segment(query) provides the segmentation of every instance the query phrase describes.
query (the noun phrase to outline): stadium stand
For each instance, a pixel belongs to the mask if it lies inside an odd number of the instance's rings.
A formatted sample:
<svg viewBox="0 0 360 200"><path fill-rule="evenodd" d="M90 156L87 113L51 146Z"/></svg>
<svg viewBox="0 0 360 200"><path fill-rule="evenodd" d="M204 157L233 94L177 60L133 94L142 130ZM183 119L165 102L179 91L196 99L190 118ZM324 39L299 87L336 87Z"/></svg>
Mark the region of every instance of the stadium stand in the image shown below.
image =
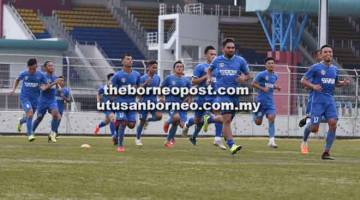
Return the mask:
<svg viewBox="0 0 360 200"><path fill-rule="evenodd" d="M17 12L19 13L21 17L30 29L37 39L49 38L51 37L50 35L45 28L44 25L39 18L37 14L34 10L31 9L17 8Z"/></svg>

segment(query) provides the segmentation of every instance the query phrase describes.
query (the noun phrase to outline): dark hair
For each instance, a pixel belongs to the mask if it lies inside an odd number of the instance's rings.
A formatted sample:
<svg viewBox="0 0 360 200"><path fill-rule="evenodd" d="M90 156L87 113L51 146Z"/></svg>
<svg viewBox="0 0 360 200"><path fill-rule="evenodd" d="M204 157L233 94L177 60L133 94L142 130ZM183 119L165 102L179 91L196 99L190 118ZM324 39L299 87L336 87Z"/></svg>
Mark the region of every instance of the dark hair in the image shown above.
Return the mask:
<svg viewBox="0 0 360 200"><path fill-rule="evenodd" d="M149 67L155 64L159 64L156 62L158 61L152 60L147 63L147 67Z"/></svg>
<svg viewBox="0 0 360 200"><path fill-rule="evenodd" d="M110 80L111 78L114 74L115 73L110 73L108 74L107 75L107 80Z"/></svg>
<svg viewBox="0 0 360 200"><path fill-rule="evenodd" d="M204 54L208 54L206 53L210 50L216 50L213 46L209 45L211 46L207 46L204 51Z"/></svg>
<svg viewBox="0 0 360 200"><path fill-rule="evenodd" d="M53 61L48 60L44 62L46 63L43 64L44 67L47 67L47 64Z"/></svg>
<svg viewBox="0 0 360 200"><path fill-rule="evenodd" d="M321 52L321 49L317 49L313 51L312 54L315 55L319 52Z"/></svg>
<svg viewBox="0 0 360 200"><path fill-rule="evenodd" d="M330 45L326 44L322 46L321 46L320 50L322 51L324 48L331 48L332 50L332 47Z"/></svg>
<svg viewBox="0 0 360 200"><path fill-rule="evenodd" d="M272 60L275 62L275 59L272 57L268 57L264 59L264 61L265 65L267 61Z"/></svg>
<svg viewBox="0 0 360 200"><path fill-rule="evenodd" d="M126 59L124 58L128 56L131 57L133 57L128 53L124 53L121 58L122 60Z"/></svg>
<svg viewBox="0 0 360 200"><path fill-rule="evenodd" d="M225 47L227 43L234 43L235 45L235 40L232 38L225 38L222 42L222 46Z"/></svg>
<svg viewBox="0 0 360 200"><path fill-rule="evenodd" d="M60 78L64 79L66 78L62 75L57 77Z"/></svg>
<svg viewBox="0 0 360 200"><path fill-rule="evenodd" d="M185 65L182 63L183 62L179 60L175 62L173 66L173 68L174 70L177 64L180 64Z"/></svg>
<svg viewBox="0 0 360 200"><path fill-rule="evenodd" d="M34 58L32 58L27 61L27 66L32 66L36 64L37 64L37 60Z"/></svg>

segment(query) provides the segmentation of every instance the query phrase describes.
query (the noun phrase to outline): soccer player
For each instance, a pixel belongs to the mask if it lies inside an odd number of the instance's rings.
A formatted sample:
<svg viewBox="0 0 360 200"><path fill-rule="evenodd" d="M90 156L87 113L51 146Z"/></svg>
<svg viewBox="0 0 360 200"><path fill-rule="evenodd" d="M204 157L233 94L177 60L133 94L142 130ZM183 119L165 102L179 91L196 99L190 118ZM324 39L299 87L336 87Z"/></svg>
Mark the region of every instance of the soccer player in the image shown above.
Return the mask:
<svg viewBox="0 0 360 200"><path fill-rule="evenodd" d="M20 73L18 77L15 81L13 88L10 94L15 94L15 91L21 80L22 82L20 97L20 101L22 108L26 114L26 118L21 120L23 121L18 124L26 123L28 140L31 142L35 140L35 137L32 130L32 121L35 110L36 111L38 103L38 99L40 95L40 89L45 89L47 84L45 76L39 71L37 71L37 60L33 58L27 61L27 65L28 69Z"/></svg>
<svg viewBox="0 0 360 200"><path fill-rule="evenodd" d="M323 115L327 122L329 127L328 133L327 133L325 146L322 154L321 159L326 160L333 160L334 158L330 156L330 151L333 143L335 139L335 135L337 126L337 121L338 117L337 115L336 104L333 96L335 87L346 86L350 84L350 80L346 80L340 81L338 78L338 70L336 66L332 65L333 53L332 49L329 45L325 45L321 47L321 52L323 61L320 63L314 64L305 74L301 81L304 86L309 88L313 90L312 104L310 113L311 115L311 126L306 128L305 131L309 133L312 132L318 132L319 124Z"/></svg>
<svg viewBox="0 0 360 200"><path fill-rule="evenodd" d="M248 65L246 61L243 57L235 55L235 41L230 38L226 38L222 43L222 50L224 54L215 58L210 65L207 74L207 82L211 84L212 76L212 72L217 70L216 77L216 87L218 92L220 92L224 89L226 90L229 88L235 88L239 86L239 83L244 83L250 78ZM234 154L241 150L242 146L234 143L231 127L232 120L235 115L235 110L222 110L221 114L223 121L223 128L222 132L229 148L231 153ZM229 103L235 106L239 105L239 97L236 95L228 95L218 95L217 99L216 101L220 103Z"/></svg>
<svg viewBox="0 0 360 200"><path fill-rule="evenodd" d="M216 56L216 49L212 46L207 46L204 51L205 56L207 61L206 63L198 64L195 68L193 72L192 85L199 88L203 88L207 87L206 81L207 77L207 71L209 66L212 61ZM209 116L205 116L206 111L202 110L195 110L195 116L188 119L183 130L183 135L187 135L188 131L191 126L195 124L195 128L193 134L189 139L192 144L196 146L196 139L198 135L202 128L207 132L207 125L209 122ZM211 119L210 123L215 123L215 127L216 131L215 132L214 145L226 151L226 146L224 146L221 140L222 130L222 123L212 121ZM215 95L197 95L194 100L198 105L198 106L202 106L205 102L213 103L216 97ZM215 80L214 74L212 74L213 79L212 84L212 88L214 88ZM206 123L204 127L204 116Z"/></svg>
<svg viewBox="0 0 360 200"><path fill-rule="evenodd" d="M50 133L48 137L48 141L51 142L50 141L54 143L57 141L56 138L58 131L59 124L61 119L61 115L60 115L56 98L56 93L58 86L63 79L61 78L57 78L54 73L54 63L51 61L46 61L44 65L45 67L46 72L45 76L48 83L46 88L40 92L39 104L37 110L37 117L34 122L33 125L33 131L35 132L36 129L42 120L45 115L47 111L52 114L51 129Z"/></svg>
<svg viewBox="0 0 360 200"><path fill-rule="evenodd" d="M156 110L150 111L144 110L139 112L139 118L140 122L136 130L136 135L135 144L138 146L142 146L141 137L142 132L145 125L148 122L158 121L162 119L162 113ZM140 78L140 87L159 87L160 85L160 78L157 74L157 62L155 61L150 61L147 66L147 73ZM140 102L148 102L157 103L157 96L155 95L145 95L141 97L140 98ZM151 114L151 118L147 118L147 117L150 112Z"/></svg>
<svg viewBox="0 0 360 200"><path fill-rule="evenodd" d="M124 54L122 58L122 63L123 65L122 70L118 71L113 77L111 81L113 86L118 88L123 87L127 87L128 85L132 87L138 87L140 79L140 73L132 69L133 61L132 56L128 54ZM124 136L126 127L133 129L136 123L136 111L132 110L121 110L116 112L116 127L117 149L118 152L124 152L125 150L123 143ZM127 103L127 104L136 102L136 95L121 95L116 98L115 102L122 103Z"/></svg>
<svg viewBox="0 0 360 200"><path fill-rule="evenodd" d="M63 79L59 82L58 87L56 93L56 97L58 108L59 113L62 118L63 114L65 108L65 104L71 102L70 95L70 89L67 87L65 87L64 76L57 77ZM60 120L59 125L61 122L61 117Z"/></svg>
<svg viewBox="0 0 360 200"><path fill-rule="evenodd" d="M110 128L111 135L115 146L117 143L117 139L115 133L115 115L113 111L109 110L106 110L104 111L105 119L99 123L96 127L94 131L94 134L97 135L102 127L104 127L109 124ZM100 87L97 94L96 98L98 103L103 102L111 101L113 100L110 96L106 95L105 94L104 89L105 91L105 85L101 87ZM107 76L107 81L106 86L107 84L108 88L111 83L111 80L114 75L114 73L109 73Z"/></svg>
<svg viewBox="0 0 360 200"><path fill-rule="evenodd" d="M265 60L265 64L266 70L258 73L252 83L252 87L256 88L258 90L258 94L256 100L260 105L258 112L254 113L254 121L256 125L261 125L265 114L267 118L269 123L269 130L268 128L269 136L269 141L268 146L274 148L278 147L275 141L275 124L276 110L273 98L273 94L274 90L281 90L280 86L276 85L276 81L278 80L278 76L274 73L274 69L275 60L271 57L267 57Z"/></svg>
<svg viewBox="0 0 360 200"><path fill-rule="evenodd" d="M163 128L165 133L168 133L167 139L165 145L166 148L172 148L175 143L175 136L178 126L184 128L185 123L187 119L187 111L181 110L169 110L169 118L164 124ZM184 77L184 64L180 61L176 61L173 66L173 70L174 74L167 76L162 83L161 87L164 88L164 87L173 88L183 88L185 87L191 89L191 84L190 80ZM179 95L174 95L170 94L165 97L165 102L174 103L181 103L185 102L190 103L191 101L191 96L182 97ZM159 101L164 102L164 96L163 95ZM169 128L170 125L172 125L170 129Z"/></svg>

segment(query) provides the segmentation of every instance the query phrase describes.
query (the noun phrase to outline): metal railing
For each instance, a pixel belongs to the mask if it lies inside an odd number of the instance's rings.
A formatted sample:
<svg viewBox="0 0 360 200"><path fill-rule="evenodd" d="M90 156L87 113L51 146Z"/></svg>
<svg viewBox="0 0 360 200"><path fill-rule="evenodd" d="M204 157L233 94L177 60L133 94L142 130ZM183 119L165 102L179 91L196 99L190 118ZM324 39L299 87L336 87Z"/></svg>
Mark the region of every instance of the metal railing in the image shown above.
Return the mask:
<svg viewBox="0 0 360 200"><path fill-rule="evenodd" d="M173 14L177 13L182 14L206 15L213 15L225 17L237 17L242 16L245 11L245 8L240 6L226 5L212 5L200 3L195 3L187 4L183 7L179 4L171 4L161 3L159 6L159 11L160 15Z"/></svg>
<svg viewBox="0 0 360 200"><path fill-rule="evenodd" d="M19 22L22 24L26 31L31 37L32 39L36 39L35 35L33 33L26 23L16 9L9 1L9 4L7 4L11 10L14 15L15 13L15 17L18 21Z"/></svg>

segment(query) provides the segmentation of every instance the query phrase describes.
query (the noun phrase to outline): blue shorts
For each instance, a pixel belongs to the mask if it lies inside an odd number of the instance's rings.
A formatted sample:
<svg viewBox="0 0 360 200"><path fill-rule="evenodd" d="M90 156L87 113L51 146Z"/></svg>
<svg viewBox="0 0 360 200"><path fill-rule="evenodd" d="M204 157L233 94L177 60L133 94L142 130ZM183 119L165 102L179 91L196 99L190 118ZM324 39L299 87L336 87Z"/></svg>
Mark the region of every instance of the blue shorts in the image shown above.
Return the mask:
<svg viewBox="0 0 360 200"><path fill-rule="evenodd" d="M156 118L156 114L158 111L156 110L152 110L154 111L139 111L139 120L146 120L149 113L151 113L152 117L155 118Z"/></svg>
<svg viewBox="0 0 360 200"><path fill-rule="evenodd" d="M217 97L214 101L213 103L231 103L235 105L233 106L238 106L240 101L238 96L217 96ZM233 115L237 112L234 110L221 110L221 114L223 115L224 114L233 114Z"/></svg>
<svg viewBox="0 0 360 200"><path fill-rule="evenodd" d="M110 115L110 114L114 113L114 111L108 110L104 111L104 113L105 117L109 117Z"/></svg>
<svg viewBox="0 0 360 200"><path fill-rule="evenodd" d="M20 98L20 101L22 109L27 113L28 112L32 109L34 113L37 109L38 101L37 97L36 100L31 100L28 98Z"/></svg>
<svg viewBox="0 0 360 200"><path fill-rule="evenodd" d="M203 105L206 101L204 97L194 97L197 98L193 101L199 106L197 107L202 107ZM205 115L206 111L205 110L201 110L199 109L194 111L195 118L201 118Z"/></svg>
<svg viewBox="0 0 360 200"><path fill-rule="evenodd" d="M180 122L185 123L187 120L187 112L185 111L172 111L172 110L168 112L170 117L170 118L174 118L172 117L177 113L179 113L180 118Z"/></svg>
<svg viewBox="0 0 360 200"><path fill-rule="evenodd" d="M38 116L44 116L46 113L46 111L51 112L53 110L57 110L58 112L58 108L57 101L55 100L46 101L44 100L40 100L38 106L37 113L38 111Z"/></svg>
<svg viewBox="0 0 360 200"><path fill-rule="evenodd" d="M267 116L272 115L276 115L276 109L274 104L262 104L260 101L260 107L258 111L254 113L255 117L255 118L260 119L258 118L262 119L264 116L265 115Z"/></svg>
<svg viewBox="0 0 360 200"><path fill-rule="evenodd" d="M338 119L336 107L336 104L334 100L329 100L331 101L320 103L312 103L311 110L311 123L314 124L318 124L323 121L323 116L326 121L330 119Z"/></svg>
<svg viewBox="0 0 360 200"><path fill-rule="evenodd" d="M119 111L115 113L115 116L116 120L121 121L132 122L136 122L136 111Z"/></svg>

